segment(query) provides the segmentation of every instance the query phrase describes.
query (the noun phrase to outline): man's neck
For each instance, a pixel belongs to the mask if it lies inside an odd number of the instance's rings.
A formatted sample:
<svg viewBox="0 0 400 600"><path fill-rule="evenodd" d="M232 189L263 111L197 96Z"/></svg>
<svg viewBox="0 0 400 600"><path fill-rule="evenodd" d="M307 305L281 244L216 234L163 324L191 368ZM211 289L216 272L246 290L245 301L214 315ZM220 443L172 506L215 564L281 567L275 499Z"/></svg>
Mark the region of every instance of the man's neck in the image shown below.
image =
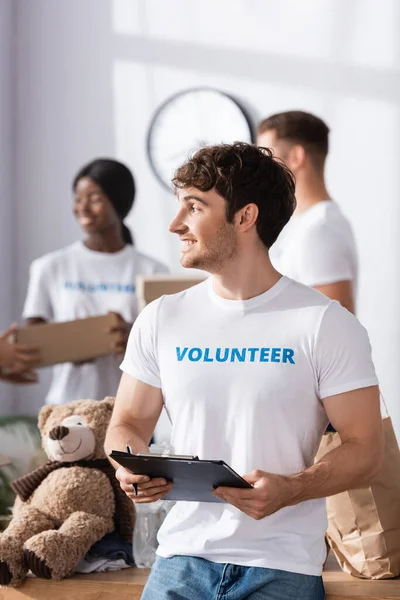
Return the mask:
<svg viewBox="0 0 400 600"><path fill-rule="evenodd" d="M294 214L299 214L304 212L319 202L323 201L330 200L330 197L324 181L324 177L312 171L308 173L301 173L296 176L296 196L297 206Z"/></svg>
<svg viewBox="0 0 400 600"><path fill-rule="evenodd" d="M228 264L212 275L213 288L216 294L223 298L231 300L246 300L257 296L267 291L275 285L283 275L275 270L270 261L267 249L261 245L250 252L238 252L235 258L231 259Z"/></svg>

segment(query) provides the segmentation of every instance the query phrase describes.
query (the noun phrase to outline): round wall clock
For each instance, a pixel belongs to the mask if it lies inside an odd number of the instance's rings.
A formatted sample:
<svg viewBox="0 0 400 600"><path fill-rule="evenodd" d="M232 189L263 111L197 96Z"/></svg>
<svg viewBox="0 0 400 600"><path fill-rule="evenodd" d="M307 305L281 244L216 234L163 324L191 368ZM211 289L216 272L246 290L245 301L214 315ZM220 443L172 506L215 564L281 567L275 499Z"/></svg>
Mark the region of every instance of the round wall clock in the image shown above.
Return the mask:
<svg viewBox="0 0 400 600"><path fill-rule="evenodd" d="M154 115L149 128L147 140L147 148L150 164L159 182L170 191L172 191L171 180L177 167L185 161L192 152L207 145L240 141L249 143L253 142L253 134L251 122L247 113L237 100L227 94L213 88L194 88L180 92L167 99L158 109Z"/></svg>

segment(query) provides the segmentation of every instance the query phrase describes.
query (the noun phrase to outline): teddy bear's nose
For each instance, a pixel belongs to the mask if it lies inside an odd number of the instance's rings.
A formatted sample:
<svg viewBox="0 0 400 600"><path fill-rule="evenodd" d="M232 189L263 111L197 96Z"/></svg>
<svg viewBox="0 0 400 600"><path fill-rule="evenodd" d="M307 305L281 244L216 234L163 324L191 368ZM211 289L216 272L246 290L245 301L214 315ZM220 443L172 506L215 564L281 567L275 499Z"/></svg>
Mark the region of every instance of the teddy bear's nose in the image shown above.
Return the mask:
<svg viewBox="0 0 400 600"><path fill-rule="evenodd" d="M69 431L70 430L66 427L61 425L62 426L57 426L52 429L49 434L50 439L53 440L61 440L68 435Z"/></svg>

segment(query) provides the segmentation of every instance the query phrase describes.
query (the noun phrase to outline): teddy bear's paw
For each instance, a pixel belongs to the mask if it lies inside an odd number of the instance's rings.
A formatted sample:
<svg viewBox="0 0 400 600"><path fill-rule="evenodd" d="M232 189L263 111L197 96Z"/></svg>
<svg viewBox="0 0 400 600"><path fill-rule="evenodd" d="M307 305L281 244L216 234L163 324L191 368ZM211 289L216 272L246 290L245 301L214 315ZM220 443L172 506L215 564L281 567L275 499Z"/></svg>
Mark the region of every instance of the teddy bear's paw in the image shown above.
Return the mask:
<svg viewBox="0 0 400 600"><path fill-rule="evenodd" d="M27 570L24 565L9 563L3 560L0 560L0 586L5 586L16 587L20 585L24 579L27 572Z"/></svg>
<svg viewBox="0 0 400 600"><path fill-rule="evenodd" d="M24 554L28 567L38 577L56 580L60 580L69 574L77 563L72 556L65 537L57 530L49 530L36 535L25 542L24 547Z"/></svg>
<svg viewBox="0 0 400 600"><path fill-rule="evenodd" d="M9 567L7 563L3 561L0 561L0 585L4 586L8 586L11 582L12 578L12 574Z"/></svg>
<svg viewBox="0 0 400 600"><path fill-rule="evenodd" d="M19 543L12 539L7 538L4 536L0 536L0 585L5 586L16 586L20 584L27 573L27 569L25 563L24 555Z"/></svg>
<svg viewBox="0 0 400 600"><path fill-rule="evenodd" d="M48 566L45 561L38 556L31 550L25 548L24 553L27 566L32 572L32 573L38 577L46 579L52 579L52 571Z"/></svg>

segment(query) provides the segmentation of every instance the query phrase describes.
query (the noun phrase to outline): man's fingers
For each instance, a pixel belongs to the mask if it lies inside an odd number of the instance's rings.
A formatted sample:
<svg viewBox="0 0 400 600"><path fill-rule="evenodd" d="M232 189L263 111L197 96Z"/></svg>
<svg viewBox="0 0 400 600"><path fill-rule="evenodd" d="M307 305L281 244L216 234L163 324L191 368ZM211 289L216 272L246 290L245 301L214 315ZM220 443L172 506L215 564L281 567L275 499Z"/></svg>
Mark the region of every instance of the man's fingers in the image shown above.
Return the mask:
<svg viewBox="0 0 400 600"><path fill-rule="evenodd" d="M116 470L116 476L119 481L124 484L130 485L133 483L143 483L150 482L150 478L146 475L140 474L135 474L121 466Z"/></svg>
<svg viewBox="0 0 400 600"><path fill-rule="evenodd" d="M219 486L221 487L216 488L213 493L218 497L220 496L226 498L234 499L239 500L250 500L254 498L254 494L255 490L253 489L248 489L234 488Z"/></svg>
<svg viewBox="0 0 400 600"><path fill-rule="evenodd" d="M154 480L152 480L148 483L135 483L138 491L137 496L141 496L145 495L149 496L153 496L164 491L168 491L172 487L172 483L167 482L162 485L155 485ZM132 484L125 483L121 483L121 488L127 493L136 495L133 489Z"/></svg>
<svg viewBox="0 0 400 600"><path fill-rule="evenodd" d="M161 493L167 493L172 487L172 483L162 486L157 486L143 489L143 484L137 486L138 488L138 492L137 496L140 497L148 496L149 497L153 497Z"/></svg>
<svg viewBox="0 0 400 600"><path fill-rule="evenodd" d="M160 493L153 496L135 496L133 492L132 493L128 493L129 498L135 502L135 504L150 503L156 502L158 500L164 498L167 494L169 490Z"/></svg>
<svg viewBox="0 0 400 600"><path fill-rule="evenodd" d="M165 495L172 488L172 482L169 482L163 478L154 478L152 479L145 475L134 474L122 467L119 467L116 472L116 478L120 481L120 485L123 490L129 497L133 499L146 497L151 498L153 502L156 497ZM138 492L136 495L131 484L136 484Z"/></svg>
<svg viewBox="0 0 400 600"><path fill-rule="evenodd" d="M244 500L232 497L226 496L221 496L219 495L215 497L217 497L223 500L228 503L233 505L242 510L242 507L246 507L249 508L254 507L254 501Z"/></svg>
<svg viewBox="0 0 400 600"><path fill-rule="evenodd" d="M256 508L253 503L246 502L234 500L230 500L227 502L242 512L253 518L257 520L264 516L261 511Z"/></svg>
<svg viewBox="0 0 400 600"><path fill-rule="evenodd" d="M171 483L163 478L154 478L149 481L140 483L140 489L145 490L155 486L156 487L163 487Z"/></svg>
<svg viewBox="0 0 400 600"><path fill-rule="evenodd" d="M137 490L137 495L133 489L132 484L122 484L121 482L121 487L126 494L133 500L139 499L141 500L146 499L146 501L155 501L159 497L163 497L169 492L172 487L173 483L168 483L167 485L159 486L153 486L145 488L144 490L142 486L145 484L136 484Z"/></svg>

